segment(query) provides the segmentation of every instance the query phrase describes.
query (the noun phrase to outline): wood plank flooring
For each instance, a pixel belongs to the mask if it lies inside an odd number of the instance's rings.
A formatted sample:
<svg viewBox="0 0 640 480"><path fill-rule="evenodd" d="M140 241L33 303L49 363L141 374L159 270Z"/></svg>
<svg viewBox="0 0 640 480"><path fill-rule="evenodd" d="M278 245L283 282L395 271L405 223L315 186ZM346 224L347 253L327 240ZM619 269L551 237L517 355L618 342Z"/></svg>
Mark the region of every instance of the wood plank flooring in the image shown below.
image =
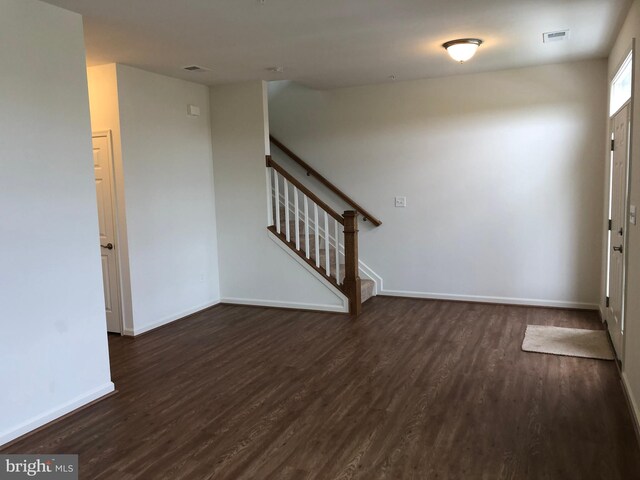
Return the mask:
<svg viewBox="0 0 640 480"><path fill-rule="evenodd" d="M365 304L363 314L356 322L342 315L223 305L136 338L109 337L113 377L119 393L9 447L1 453L79 453L81 479L367 479L526 479L537 480L640 479L640 454L614 362L521 352L520 347L527 323L596 329L603 328L595 312L376 297Z"/></svg>

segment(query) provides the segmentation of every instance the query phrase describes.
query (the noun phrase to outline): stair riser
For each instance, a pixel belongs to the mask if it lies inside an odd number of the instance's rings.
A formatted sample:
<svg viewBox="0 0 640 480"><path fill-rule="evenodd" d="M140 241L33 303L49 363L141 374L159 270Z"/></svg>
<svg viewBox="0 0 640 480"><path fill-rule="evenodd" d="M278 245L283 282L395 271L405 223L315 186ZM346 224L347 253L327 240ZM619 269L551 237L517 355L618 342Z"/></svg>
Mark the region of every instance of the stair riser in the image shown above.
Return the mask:
<svg viewBox="0 0 640 480"><path fill-rule="evenodd" d="M374 291L375 283L371 280L365 279L367 280L361 280L361 299L362 303L366 302L366 301L374 296Z"/></svg>

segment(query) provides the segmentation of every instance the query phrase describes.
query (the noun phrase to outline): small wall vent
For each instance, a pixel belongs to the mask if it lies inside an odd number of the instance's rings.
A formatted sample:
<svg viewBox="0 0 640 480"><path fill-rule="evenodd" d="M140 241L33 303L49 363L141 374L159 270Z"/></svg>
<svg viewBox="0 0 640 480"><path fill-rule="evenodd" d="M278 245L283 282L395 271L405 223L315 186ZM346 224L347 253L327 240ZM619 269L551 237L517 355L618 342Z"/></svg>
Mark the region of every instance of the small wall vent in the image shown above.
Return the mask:
<svg viewBox="0 0 640 480"><path fill-rule="evenodd" d="M189 65L191 66L187 66L183 67L183 69L191 72L202 72L209 71L209 69L200 66L194 65Z"/></svg>
<svg viewBox="0 0 640 480"><path fill-rule="evenodd" d="M549 32L543 33L543 42L546 43L561 41L565 40L569 38L569 30L564 30L560 31Z"/></svg>

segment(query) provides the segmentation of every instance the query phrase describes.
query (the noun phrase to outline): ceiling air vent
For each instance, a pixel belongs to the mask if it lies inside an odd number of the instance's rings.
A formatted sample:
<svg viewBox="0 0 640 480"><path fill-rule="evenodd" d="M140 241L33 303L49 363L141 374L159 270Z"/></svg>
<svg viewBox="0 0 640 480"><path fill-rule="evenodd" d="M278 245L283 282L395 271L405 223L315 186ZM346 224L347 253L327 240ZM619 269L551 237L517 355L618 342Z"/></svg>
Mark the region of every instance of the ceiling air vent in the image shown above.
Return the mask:
<svg viewBox="0 0 640 480"><path fill-rule="evenodd" d="M209 71L209 69L199 66L195 65L191 65L189 66L183 67L183 69L192 72L202 72Z"/></svg>
<svg viewBox="0 0 640 480"><path fill-rule="evenodd" d="M543 42L546 43L561 41L568 39L569 35L569 30L564 30L560 31L549 32L543 33Z"/></svg>

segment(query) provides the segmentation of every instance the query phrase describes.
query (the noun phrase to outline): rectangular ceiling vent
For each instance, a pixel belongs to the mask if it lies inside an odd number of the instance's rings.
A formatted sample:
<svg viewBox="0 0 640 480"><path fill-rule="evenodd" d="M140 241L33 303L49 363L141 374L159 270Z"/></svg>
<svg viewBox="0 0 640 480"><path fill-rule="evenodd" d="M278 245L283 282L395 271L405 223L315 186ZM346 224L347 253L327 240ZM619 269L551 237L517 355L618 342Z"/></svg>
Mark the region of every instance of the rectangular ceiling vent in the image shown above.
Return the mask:
<svg viewBox="0 0 640 480"><path fill-rule="evenodd" d="M209 69L199 66L195 65L191 65L189 66L183 67L183 69L192 72L204 72L209 71Z"/></svg>
<svg viewBox="0 0 640 480"><path fill-rule="evenodd" d="M543 33L543 42L546 43L561 41L565 40L569 38L569 30L564 30L560 31L549 32Z"/></svg>

